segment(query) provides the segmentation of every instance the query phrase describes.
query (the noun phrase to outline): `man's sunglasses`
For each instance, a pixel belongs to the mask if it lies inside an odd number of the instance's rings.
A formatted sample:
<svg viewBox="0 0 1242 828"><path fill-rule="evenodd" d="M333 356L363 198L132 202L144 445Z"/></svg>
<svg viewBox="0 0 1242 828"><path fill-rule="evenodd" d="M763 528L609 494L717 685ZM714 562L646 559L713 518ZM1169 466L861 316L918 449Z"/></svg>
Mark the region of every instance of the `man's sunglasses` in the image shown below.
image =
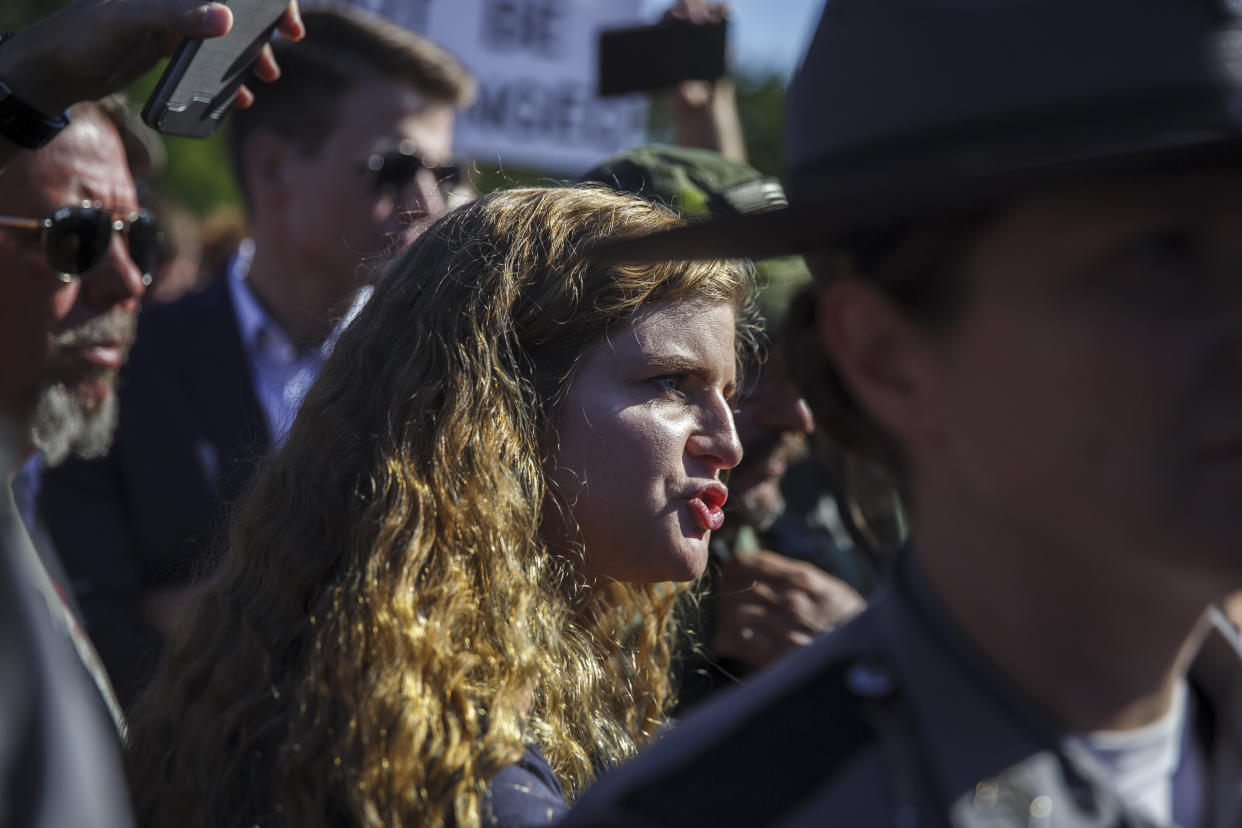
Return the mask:
<svg viewBox="0 0 1242 828"><path fill-rule="evenodd" d="M79 205L62 207L53 212L49 218L40 219L0 215L0 226L13 227L41 231L47 261L62 282L69 283L74 276L85 278L106 256L114 232L124 233L127 237L130 257L142 272L144 284L150 284L152 274L159 262L159 232L151 215L144 209L119 219L97 202L84 202Z"/></svg>
<svg viewBox="0 0 1242 828"><path fill-rule="evenodd" d="M393 192L402 190L414 181L420 171L425 169L431 172L441 188L452 187L460 173L460 167L452 163L431 164L416 151L411 141L404 141L396 147L383 153L372 154L363 165L363 172L370 177L376 190L382 192Z"/></svg>

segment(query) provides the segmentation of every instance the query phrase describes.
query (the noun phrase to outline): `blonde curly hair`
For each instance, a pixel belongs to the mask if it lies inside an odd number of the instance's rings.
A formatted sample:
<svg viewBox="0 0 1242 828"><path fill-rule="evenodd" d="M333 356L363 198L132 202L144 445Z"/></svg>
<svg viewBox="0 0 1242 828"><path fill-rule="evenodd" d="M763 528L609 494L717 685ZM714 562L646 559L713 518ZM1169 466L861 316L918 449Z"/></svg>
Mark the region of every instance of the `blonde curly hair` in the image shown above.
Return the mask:
<svg viewBox="0 0 1242 828"><path fill-rule="evenodd" d="M160 670L134 711L126 754L139 821L149 825L479 825L488 781L537 743L571 799L603 769L630 755L653 736L674 696L670 673L682 584L614 584L587 589L574 573L573 556L549 553L574 539L545 537L549 505L567 508L544 472L559 404L583 355L608 331L648 303L689 297L728 301L738 309L740 348L753 343L754 281L749 267L721 261L604 267L580 254L599 239L676 227L681 220L639 198L595 188L520 189L486 196L440 219L390 265L369 304L343 335L279 451L264 464L233 525L226 555L173 638Z"/></svg>

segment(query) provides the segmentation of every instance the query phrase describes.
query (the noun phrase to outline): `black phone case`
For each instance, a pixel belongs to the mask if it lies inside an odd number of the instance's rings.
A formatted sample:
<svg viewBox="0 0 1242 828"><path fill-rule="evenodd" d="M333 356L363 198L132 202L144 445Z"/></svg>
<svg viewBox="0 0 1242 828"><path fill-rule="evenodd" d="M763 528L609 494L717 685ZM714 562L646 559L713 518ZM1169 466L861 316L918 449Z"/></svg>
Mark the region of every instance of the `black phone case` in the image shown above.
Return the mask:
<svg viewBox="0 0 1242 828"><path fill-rule="evenodd" d="M226 0L234 16L234 27L223 37L200 40L186 40L177 50L144 107L141 117L148 125L163 133L187 137L206 137L214 133L227 113L252 64L266 43L288 4L288 0Z"/></svg>
<svg viewBox="0 0 1242 828"><path fill-rule="evenodd" d="M655 25L607 30L599 34L599 95L607 96L663 89L685 80L715 80L725 74L726 62L727 21L709 24L693 24L669 20Z"/></svg>

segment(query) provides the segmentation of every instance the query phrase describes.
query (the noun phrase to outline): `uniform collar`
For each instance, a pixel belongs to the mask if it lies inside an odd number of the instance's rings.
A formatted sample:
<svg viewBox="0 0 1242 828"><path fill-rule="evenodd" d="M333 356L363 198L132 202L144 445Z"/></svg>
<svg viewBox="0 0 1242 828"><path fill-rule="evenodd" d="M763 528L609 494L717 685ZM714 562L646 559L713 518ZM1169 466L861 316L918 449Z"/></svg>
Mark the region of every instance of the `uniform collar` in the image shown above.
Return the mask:
<svg viewBox="0 0 1242 828"><path fill-rule="evenodd" d="M901 682L920 727L919 744L935 774L936 794L956 827L1025 824L1045 806L1052 807L1051 826L1139 826L1147 824L1114 794L1105 771L1078 740L1058 731L1047 718L986 660L949 616L911 554L905 554L897 564L884 598L889 607L879 618ZM1192 668L1189 679L1218 721L1214 775L1238 773L1237 751L1242 742L1239 702L1242 696L1242 648L1225 621L1218 617ZM1216 782L1215 825L1233 825L1221 815L1238 813L1239 785L1222 785Z"/></svg>

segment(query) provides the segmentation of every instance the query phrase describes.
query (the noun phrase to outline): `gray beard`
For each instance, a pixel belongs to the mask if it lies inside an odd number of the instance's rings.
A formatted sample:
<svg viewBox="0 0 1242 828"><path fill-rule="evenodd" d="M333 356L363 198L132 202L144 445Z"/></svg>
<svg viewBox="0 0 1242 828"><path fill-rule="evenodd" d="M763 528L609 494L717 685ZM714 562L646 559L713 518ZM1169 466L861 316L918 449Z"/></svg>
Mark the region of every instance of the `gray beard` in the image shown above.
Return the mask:
<svg viewBox="0 0 1242 828"><path fill-rule="evenodd" d="M59 379L49 379L38 393L31 422L31 440L47 467L56 466L72 454L83 459L92 459L104 455L109 448L118 419L118 402L114 391L93 407L78 397ZM133 342L137 318L132 311L116 307L106 313L74 328L60 332L52 338L50 359L54 361L58 352L66 349L119 338L127 342Z"/></svg>
<svg viewBox="0 0 1242 828"><path fill-rule="evenodd" d="M746 524L761 532L771 528L783 515L786 509L786 504L783 497L778 495L774 500L763 502L749 502L744 495L740 498L737 511L739 515Z"/></svg>
<svg viewBox="0 0 1242 828"><path fill-rule="evenodd" d="M118 404L115 394L109 394L101 404L91 410L62 384L54 384L43 389L38 398L32 420L32 440L47 467L57 466L72 454L83 459L102 457L109 449L118 417Z"/></svg>

